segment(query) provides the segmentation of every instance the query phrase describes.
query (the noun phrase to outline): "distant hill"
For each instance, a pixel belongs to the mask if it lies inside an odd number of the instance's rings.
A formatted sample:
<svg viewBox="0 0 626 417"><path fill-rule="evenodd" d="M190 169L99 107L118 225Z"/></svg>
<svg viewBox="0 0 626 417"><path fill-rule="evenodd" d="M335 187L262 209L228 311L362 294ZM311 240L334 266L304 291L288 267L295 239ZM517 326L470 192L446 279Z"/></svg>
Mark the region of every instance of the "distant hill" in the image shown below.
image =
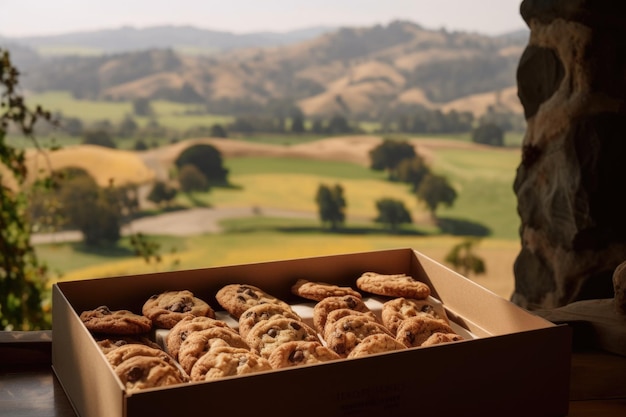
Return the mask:
<svg viewBox="0 0 626 417"><path fill-rule="evenodd" d="M252 46L253 37L200 30L188 27L164 27L140 30L130 28L54 37L57 46L60 39L83 39L82 47L143 48L132 52L120 51L103 55L42 57L28 47L17 45L18 64L25 64L24 86L33 91L58 90L70 91L78 98L129 100L141 97L188 102L204 103L210 111L234 114L252 110L280 100L294 102L309 117L325 117L339 113L361 120L379 119L389 112L413 108L469 111L479 115L490 109L521 114L521 108L515 94L515 75L519 58L527 43L528 33L523 31L497 36L427 29L410 21L396 21L384 26L336 29L318 28L282 34L257 34L254 42L268 44ZM220 39L221 52L210 55L184 53L174 45L201 48L219 44L208 39ZM156 39L168 39L169 44L159 43ZM125 34L124 42L118 40Z"/></svg>
<svg viewBox="0 0 626 417"><path fill-rule="evenodd" d="M319 26L281 33L275 32L261 32L241 34L203 29L190 26L159 26L140 29L126 26L122 28L93 31L78 32L49 36L5 38L5 41L29 47L44 55L66 55L70 54L93 55L168 48L183 52L206 54L226 51L239 48L280 46L292 44L316 37L335 29L331 27Z"/></svg>

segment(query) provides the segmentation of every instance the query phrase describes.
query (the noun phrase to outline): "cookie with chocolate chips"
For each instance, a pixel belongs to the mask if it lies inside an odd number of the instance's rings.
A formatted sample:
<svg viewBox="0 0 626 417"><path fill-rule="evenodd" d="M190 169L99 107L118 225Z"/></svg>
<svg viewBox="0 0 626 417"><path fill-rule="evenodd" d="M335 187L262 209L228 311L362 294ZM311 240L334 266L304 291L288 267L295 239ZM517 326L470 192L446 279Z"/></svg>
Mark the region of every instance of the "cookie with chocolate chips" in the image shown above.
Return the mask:
<svg viewBox="0 0 626 417"><path fill-rule="evenodd" d="M152 322L150 318L136 314L128 310L111 310L106 306L100 306L92 310L83 311L80 315L80 319L89 331L93 333L100 333L116 335L130 335L146 333L150 331L152 327Z"/></svg>
<svg viewBox="0 0 626 417"><path fill-rule="evenodd" d="M246 337L247 333L257 324L262 321L269 320L275 318L289 318L297 320L302 320L300 316L289 307L282 304L270 303L265 304L261 304L251 307L242 313L242 314L239 318L239 333L244 337Z"/></svg>
<svg viewBox="0 0 626 417"><path fill-rule="evenodd" d="M345 308L340 308L342 309L333 310L328 313L324 327L324 331L321 335L327 340L327 332L329 329L332 331L333 324L342 318L348 316L352 316L359 317L379 323L380 322L377 316L371 311L363 312Z"/></svg>
<svg viewBox="0 0 626 417"><path fill-rule="evenodd" d="M111 351L123 346L131 344L135 344L144 345L156 349L160 349L160 345L149 338L149 337L141 335L133 336L135 335L125 336L116 336L113 335L102 338L96 338L96 342L102 351L105 355Z"/></svg>
<svg viewBox="0 0 626 417"><path fill-rule="evenodd" d="M284 343L292 341L319 341L315 331L309 326L302 321L288 318L276 318L260 322L250 330L246 337L246 341L250 347L263 357L267 358L276 347Z"/></svg>
<svg viewBox="0 0 626 417"><path fill-rule="evenodd" d="M182 373L180 369L160 357L154 356L136 356L125 360L115 367L114 371L128 392L131 392L147 388L167 386L188 382L188 378Z"/></svg>
<svg viewBox="0 0 626 417"><path fill-rule="evenodd" d="M427 300L419 300L400 297L388 301L384 303L381 310L382 323L395 335L398 327L403 320L410 317L419 316L425 316L441 320L447 323L449 322L442 304Z"/></svg>
<svg viewBox="0 0 626 417"><path fill-rule="evenodd" d="M194 332L217 327L223 328L233 333L237 334L236 330L228 326L228 324L221 320L203 316L194 317L186 317L181 320L173 327L170 330L165 338L165 343L164 343L168 353L178 360L178 353L181 345L188 335Z"/></svg>
<svg viewBox="0 0 626 417"><path fill-rule="evenodd" d="M287 303L267 293L258 287L246 284L228 284L220 289L216 294L216 300L224 309L234 317L238 319L248 308L261 304L277 304L289 307Z"/></svg>
<svg viewBox="0 0 626 417"><path fill-rule="evenodd" d="M210 351L198 359L192 367L190 375L191 381L204 381L218 379L229 376L248 374L264 371L273 370L267 359L250 350L231 347L218 347Z"/></svg>
<svg viewBox="0 0 626 417"><path fill-rule="evenodd" d="M446 333L438 332L433 334L421 344L422 347L427 346L435 345L463 340L463 337L455 333Z"/></svg>
<svg viewBox="0 0 626 417"><path fill-rule="evenodd" d="M406 349L406 347L389 334L381 333L376 333L365 337L352 349L348 355L348 358L355 358L374 354Z"/></svg>
<svg viewBox="0 0 626 417"><path fill-rule="evenodd" d="M315 281L311 281L304 279L299 279L291 286L291 292L303 298L316 301L320 301L325 298L333 296L339 296L350 295L361 298L361 294L357 291L350 287L344 287L324 282Z"/></svg>
<svg viewBox="0 0 626 417"><path fill-rule="evenodd" d="M415 299L425 299L431 294L430 287L425 283L417 280L412 277L405 274L381 274L373 272L364 272L356 281L356 286L363 291L378 295L394 297L403 297Z"/></svg>
<svg viewBox="0 0 626 417"><path fill-rule="evenodd" d="M397 330L396 339L408 347L415 347L420 346L430 337L435 333L455 333L453 329L446 323L440 320L425 316L414 316L406 319L401 322Z"/></svg>
<svg viewBox="0 0 626 417"><path fill-rule="evenodd" d="M363 312L369 312L370 310L365 303L360 297L356 297L352 295L346 295L344 296L340 296L328 297L316 303L313 309L313 324L315 328L320 334L324 334L324 329L328 314L331 311L339 309L348 309Z"/></svg>
<svg viewBox="0 0 626 417"><path fill-rule="evenodd" d="M327 346L342 357L347 357L354 348L365 338L373 334L385 334L392 336L390 332L381 324L373 321L367 318L350 315L340 319L327 329L326 334L326 340Z"/></svg>
<svg viewBox="0 0 626 417"><path fill-rule="evenodd" d="M184 370L189 373L194 365L200 357L218 347L224 347L228 346L238 348L250 350L249 346L239 334L222 327L215 327L190 333L182 343L178 352L178 361Z"/></svg>
<svg viewBox="0 0 626 417"><path fill-rule="evenodd" d="M320 342L314 341L293 341L286 342L274 348L268 358L269 362L274 369L284 368L302 365L318 363L341 359L339 355L327 347L323 346Z"/></svg>
<svg viewBox="0 0 626 417"><path fill-rule="evenodd" d="M192 292L188 290L180 290L176 291L167 291L151 296L144 304L142 310L143 315L151 319L155 326L161 328L170 329L183 318L191 316L203 316L215 318L215 313L212 307L204 301L194 296Z"/></svg>

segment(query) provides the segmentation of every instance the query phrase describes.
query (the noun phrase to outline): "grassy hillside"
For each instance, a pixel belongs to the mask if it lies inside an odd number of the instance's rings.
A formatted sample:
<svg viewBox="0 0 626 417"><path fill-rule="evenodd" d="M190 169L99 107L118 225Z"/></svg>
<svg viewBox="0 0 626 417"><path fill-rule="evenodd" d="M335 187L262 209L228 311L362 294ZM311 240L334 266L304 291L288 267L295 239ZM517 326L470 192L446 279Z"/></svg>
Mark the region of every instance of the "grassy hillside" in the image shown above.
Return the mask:
<svg viewBox="0 0 626 417"><path fill-rule="evenodd" d="M217 189L195 196L198 200L211 207L269 207L310 213L308 218L288 219L266 218L263 213L251 218L223 220L224 233L186 237L154 236L162 244L163 262L148 264L133 255L127 242L105 252L86 251L80 244L41 245L37 247L38 254L64 279L79 279L185 268L183 269L402 247L412 247L443 263L446 253L464 237L439 234L430 222L427 213L406 185L387 181L385 175L357 164L315 160L262 157L226 158L233 189ZM434 147L429 154L433 170L448 177L460 196L452 207L439 209L438 214L451 231L486 230L491 233L480 241L476 252L487 261L487 275L472 278L501 295L508 296L513 286L512 265L519 250L518 223L512 186L519 155L519 151L483 147L463 148L448 145L438 148ZM323 230L318 220L314 196L319 183L341 184L344 188L347 205L348 220L342 233L333 234ZM383 196L402 200L412 213L415 224L397 235L390 235L370 221L376 216L375 201ZM179 203L189 204L189 200L181 195Z"/></svg>

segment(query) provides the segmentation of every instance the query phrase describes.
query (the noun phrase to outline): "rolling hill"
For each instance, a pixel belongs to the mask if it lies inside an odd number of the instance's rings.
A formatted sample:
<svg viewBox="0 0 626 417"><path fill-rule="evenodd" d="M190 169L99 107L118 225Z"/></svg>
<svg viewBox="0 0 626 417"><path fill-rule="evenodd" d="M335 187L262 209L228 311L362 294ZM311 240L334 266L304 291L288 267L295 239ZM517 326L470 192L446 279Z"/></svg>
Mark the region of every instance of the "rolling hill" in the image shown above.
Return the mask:
<svg viewBox="0 0 626 417"><path fill-rule="evenodd" d="M410 21L394 21L385 26L309 30L262 45L248 45L241 39L224 44L190 28L153 28L169 35L170 43L153 42L143 44L135 40L152 32L123 29L84 36L103 45L119 43L120 33L131 33L127 45L146 48L127 52L114 51L96 56L71 55L49 58L28 52L25 46L19 48L20 55L29 63L23 79L24 85L32 91L65 90L80 98L125 101L141 97L208 104L212 112L221 110L235 113L278 100L295 102L308 117L326 117L339 113L362 120L379 118L387 112L405 108L420 108L465 111L480 115L490 108L506 112L522 113L515 91L517 64L527 40L522 33L493 37L478 34L427 29ZM177 40L221 48L219 53L204 55L184 53ZM48 40L61 43L65 37Z"/></svg>

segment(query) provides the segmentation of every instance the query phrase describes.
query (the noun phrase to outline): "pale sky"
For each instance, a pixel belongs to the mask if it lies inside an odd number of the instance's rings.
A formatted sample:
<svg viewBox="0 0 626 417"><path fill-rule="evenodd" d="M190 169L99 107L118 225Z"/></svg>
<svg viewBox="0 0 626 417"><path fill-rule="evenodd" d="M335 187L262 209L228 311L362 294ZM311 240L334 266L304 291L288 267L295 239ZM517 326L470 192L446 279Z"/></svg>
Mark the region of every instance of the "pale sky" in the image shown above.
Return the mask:
<svg viewBox="0 0 626 417"><path fill-rule="evenodd" d="M281 32L321 25L338 26L371 26L377 24L386 24L395 19L410 20L432 30L443 28L449 31L466 31L494 35L527 27L519 14L520 0L181 0L0 0L0 35L12 37L45 35L118 28L122 26L131 26L137 28L160 25L189 25L204 29L244 33L263 31Z"/></svg>

